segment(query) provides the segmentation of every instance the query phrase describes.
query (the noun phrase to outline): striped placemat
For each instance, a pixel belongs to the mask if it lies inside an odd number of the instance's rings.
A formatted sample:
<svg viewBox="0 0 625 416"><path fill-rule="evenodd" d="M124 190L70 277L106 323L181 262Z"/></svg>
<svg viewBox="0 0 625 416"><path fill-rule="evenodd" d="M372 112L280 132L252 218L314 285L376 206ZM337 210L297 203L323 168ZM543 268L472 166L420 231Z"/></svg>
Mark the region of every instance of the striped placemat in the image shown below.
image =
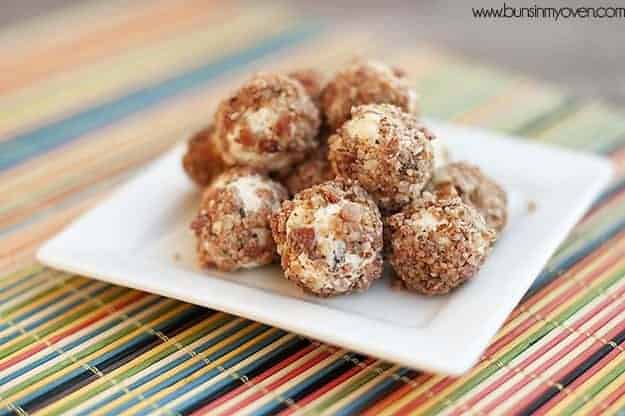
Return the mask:
<svg viewBox="0 0 625 416"><path fill-rule="evenodd" d="M525 77L495 71L427 46L386 48L370 35L341 32L318 21L302 20L282 7L250 2L245 6L208 0L115 1L87 3L0 32L0 319L0 415L9 414L292 414L383 415L400 414L611 414L625 407L625 116L600 103L581 100ZM41 243L95 203L138 168L205 123L220 97L254 69L283 69L313 65L335 67L358 53L373 55L409 68L427 114L460 123L473 124L554 144L607 155L613 160L619 175L558 251L522 304L517 307L485 353L480 363L464 377L454 378L415 371L231 315L45 268L34 261L34 253Z"/></svg>

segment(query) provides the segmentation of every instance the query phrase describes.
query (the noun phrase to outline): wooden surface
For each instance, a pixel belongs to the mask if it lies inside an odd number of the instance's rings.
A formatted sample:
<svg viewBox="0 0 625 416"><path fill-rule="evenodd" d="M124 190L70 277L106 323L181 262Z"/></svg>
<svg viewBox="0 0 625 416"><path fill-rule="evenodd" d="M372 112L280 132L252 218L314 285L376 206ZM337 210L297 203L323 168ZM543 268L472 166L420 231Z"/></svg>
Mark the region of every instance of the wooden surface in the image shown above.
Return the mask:
<svg viewBox="0 0 625 416"><path fill-rule="evenodd" d="M340 24L370 28L390 40L409 43L419 40L426 40L470 58L557 83L577 95L603 98L620 105L625 105L625 20L563 20L556 22L545 20L477 20L472 17L471 7L501 6L504 1L476 0L469 2L424 0L420 1L396 0L353 0L345 1L327 0L315 1L297 0L299 7L307 12L329 18ZM77 0L4 0L0 9L0 27L21 19L27 18L78 2ZM544 0L540 6L580 6L577 2ZM516 1L507 3L517 6L533 4ZM592 6L594 2L587 2L585 6Z"/></svg>

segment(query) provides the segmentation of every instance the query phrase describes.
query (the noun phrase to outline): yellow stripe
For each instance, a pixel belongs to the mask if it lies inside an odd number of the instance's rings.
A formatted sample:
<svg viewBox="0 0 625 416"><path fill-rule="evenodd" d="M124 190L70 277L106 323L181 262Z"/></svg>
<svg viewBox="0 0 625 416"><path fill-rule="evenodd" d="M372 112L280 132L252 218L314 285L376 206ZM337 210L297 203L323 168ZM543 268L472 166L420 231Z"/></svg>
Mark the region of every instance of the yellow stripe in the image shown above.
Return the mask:
<svg viewBox="0 0 625 416"><path fill-rule="evenodd" d="M33 275L42 271L44 266L37 264L33 264L28 267L21 269L9 274L1 275L0 278L0 287L5 288L11 284L19 280L24 278L29 275ZM19 284L27 284L29 279L28 279Z"/></svg>
<svg viewBox="0 0 625 416"><path fill-rule="evenodd" d="M38 159L28 162L17 168L0 175L0 212L19 208L21 215L26 215L23 204L40 194L41 184L47 182L52 175L59 182L63 177L62 184L74 183L73 178L83 179L92 175L115 168L119 163L112 165L110 159L120 159L120 163L126 163L129 158L125 147L130 147L148 158L152 153L146 153L145 143L155 143L147 147L150 151L158 143L163 142L165 146L175 141L185 139L193 131L207 124L210 119L210 110L217 105L218 98L224 96L241 80L240 76L235 79L230 78L220 83L218 87L208 87L198 91L194 97L179 103L173 103L164 108L160 108L142 115L113 129L94 133L89 141L81 141L67 149L63 148L45 155L46 161L45 165ZM316 56L308 48L306 52L296 55L297 61L302 64L307 64ZM338 45L341 47L327 57L333 59L335 54L345 53L355 42L354 38ZM279 62L284 65L284 59ZM100 170L95 169L100 164ZM26 194L25 189L30 189ZM207 110L197 111L203 108Z"/></svg>
<svg viewBox="0 0 625 416"><path fill-rule="evenodd" d="M44 270L31 277L21 285L15 287L2 293L0 297L0 311L4 309L6 306L5 302L13 301L19 296L23 296L30 292L39 290L41 286L49 283L55 285L48 279L54 279L60 281L68 279L72 277L62 272L51 269L44 269ZM25 305L25 308L30 309L32 305ZM13 316L17 313L13 312L8 316Z"/></svg>
<svg viewBox="0 0 625 416"><path fill-rule="evenodd" d="M461 386L468 379L491 365L496 361L518 345L518 342L512 342L501 349L493 356L486 359L472 369L470 373L458 379L441 391L420 406L418 414L427 412L430 407L437 403L440 397L443 397ZM561 303L558 307L544 318L548 320L552 320L556 316L572 304L581 296L587 293L587 291L581 291L574 296ZM603 274L603 278L595 281L588 287L588 291L592 290L608 278L613 271L625 265L625 258ZM524 331L524 334L530 334L534 332L545 325L545 321L538 321ZM411 398L406 401L407 402L415 398L420 394L412 392L402 398L402 403L404 398ZM445 377L437 375L435 383L442 381ZM579 275L572 277L575 281L579 280ZM533 306L532 310L538 309Z"/></svg>
<svg viewBox="0 0 625 416"><path fill-rule="evenodd" d="M137 0L130 2L123 0L112 0L104 2L96 0L90 0L52 11L40 16L36 16L3 28L0 32L0 50L4 59L11 59L12 55L16 59L35 50L42 50L56 44L81 37L85 34L121 21L125 20L130 16L144 11L148 2L144 0ZM171 4L174 0L168 0Z"/></svg>
<svg viewBox="0 0 625 416"><path fill-rule="evenodd" d="M224 41L229 40L241 48L249 47L258 41L259 37L268 37L283 31L292 20L289 15L264 7L260 9L245 10L239 17L221 13L214 16L217 21L230 20L229 24L216 27L208 26L199 31L180 35L175 38L156 45L151 45L144 48L130 50L120 56L114 56L106 62L100 62L57 75L31 87L0 97L0 136L25 128L29 125L54 118L90 105L95 101L101 102L125 90L137 88L200 64L208 58L217 59L228 54L232 50L224 49Z"/></svg>
<svg viewBox="0 0 625 416"><path fill-rule="evenodd" d="M162 374L157 378L133 390L132 392L125 395L110 402L100 410L100 414L104 414L111 410L132 399L141 398L143 393L153 387L158 383L176 373L181 372L198 362L198 358L194 358ZM211 347L201 353L202 357L207 356L223 348L233 342L243 337L261 326L261 324L253 323ZM223 362L219 360L214 361L217 363ZM253 339L259 339L257 337Z"/></svg>
<svg viewBox="0 0 625 416"><path fill-rule="evenodd" d="M615 401L608 407L602 408L603 412L601 413L607 415L617 414L617 412L622 411L625 407L625 395L623 395ZM625 382L625 375L621 375L614 383L615 384L614 388L622 386ZM608 386L607 389L613 390L612 386ZM601 406L601 404L598 405Z"/></svg>
<svg viewBox="0 0 625 416"><path fill-rule="evenodd" d="M585 397L588 391L595 383L599 381L608 373L617 366L622 365L625 360L625 355L621 352L618 356L613 358L607 365L596 373L582 384L576 387L572 394L568 396L549 411L553 414L559 414L568 406L579 398L583 398L587 403L581 408L576 411L583 415L583 408L592 407L598 403L597 401L589 397Z"/></svg>
<svg viewBox="0 0 625 416"><path fill-rule="evenodd" d="M87 304L79 304L64 314L48 321L40 326L34 331L28 333L24 333L10 341L2 345L2 348L8 349L28 339L35 343L36 341L32 340L34 335L38 336L38 334L45 331L56 324L66 319L66 316L87 308ZM122 291L117 287L111 287L94 297L97 299L111 295ZM90 319L94 314L98 313L97 307L95 310L84 316L79 320L71 323L68 325L74 325ZM64 325L55 331L42 338L47 339L67 329ZM2 360L3 361L8 360L15 355L20 353L22 351L18 350ZM8 323L6 319L0 316L1 320Z"/></svg>
<svg viewBox="0 0 625 416"><path fill-rule="evenodd" d="M109 373L76 391L64 397L46 409L47 412L52 413L62 408L72 401L76 400L84 395L96 390L103 385L109 385L109 387L96 395L81 403L81 405L86 407L117 391L123 391L128 394L127 384L129 383L129 379L119 379L120 375L137 366L143 361L147 361L160 354L170 348L175 347L175 351L170 353L167 357L163 357L161 360L170 358L177 354L187 354L187 351L192 351L194 346L208 341L220 335L231 328L242 322L243 318L236 318L217 328L187 346L183 346L180 342L196 333L201 332L207 327L229 315L219 312L199 324L189 328L164 342L151 349L143 355L128 362ZM151 371L151 366L132 376L133 379L147 371ZM71 410L78 412L81 408L75 408ZM159 362L154 362L153 366L159 365Z"/></svg>
<svg viewBox="0 0 625 416"><path fill-rule="evenodd" d="M99 350L95 351L76 362L71 364L59 371L44 378L22 390L17 393L5 398L6 401L18 401L22 398L42 388L50 382L49 378L59 379L72 372L82 367L93 358L104 354L116 348L129 342L133 339L145 332L145 328L136 328L124 336ZM190 305L184 304L179 304L171 310L149 322L144 323L147 326L153 327L190 308ZM128 297L125 294L124 298Z"/></svg>
<svg viewBox="0 0 625 416"><path fill-rule="evenodd" d="M262 396L243 409L238 409L237 414L246 414L252 409L260 408L264 403L275 400L283 404L288 408L298 408L297 404L291 399L283 395L283 392L291 386L298 383L308 377L303 378L301 374L278 388L268 389L265 383L255 383L239 372L240 369L254 362L257 358L253 357L260 357L277 348L277 346L285 344L288 340L292 339L296 336L293 334L279 340L238 364L229 371L222 373L208 381L186 393L175 400L167 403L164 409L170 409L184 402L194 395L200 393L211 386L229 377L241 381L244 385L249 387L248 392L251 394L259 392ZM212 409L210 414L217 414L220 412L216 409ZM227 402L231 406L236 404L232 400ZM330 363L327 357L322 363ZM314 368L321 368L318 363ZM236 396L237 402L240 396ZM307 371L306 374L313 374Z"/></svg>
<svg viewBox="0 0 625 416"><path fill-rule="evenodd" d="M420 395L424 393L430 392L430 389L436 384L441 381L442 378L436 376L431 379L418 386L413 389L408 393L400 398L397 399L393 404L389 406L379 413L379 416L387 416L393 414L410 402L415 398Z"/></svg>
<svg viewBox="0 0 625 416"><path fill-rule="evenodd" d="M79 300L81 298L79 293L72 293L72 290L66 287L62 287L60 285L51 289L51 294L46 293L45 296L33 303L26 305L19 310L8 315L3 315L1 319L8 320L39 307L52 300L51 304L34 314L28 317L22 324L28 324L25 322L32 322L38 320L47 315L53 313L59 309ZM89 287L81 289L80 292L84 292L88 296L100 289L104 288L106 284L97 282ZM0 332L0 337L5 336L7 332L14 332L15 328L10 327Z"/></svg>
<svg viewBox="0 0 625 416"><path fill-rule="evenodd" d="M299 405L291 399L284 396L284 393L293 387L301 383L320 371L333 363L343 359L347 352L346 350L341 349L334 352L330 355L305 371L295 377L276 389L272 390L271 394L267 394L240 410L237 412L244 414L251 412L253 409L257 409L270 402L276 400L281 403L286 404L288 408L294 407L300 409Z"/></svg>
<svg viewBox="0 0 625 416"><path fill-rule="evenodd" d="M502 410L514 408L520 400L535 389L551 387L557 387L563 395L570 394L570 389L559 384L559 380L553 376L572 360L597 343L608 344L605 335L619 324L618 318L613 318L592 334L587 329L607 315L619 305L613 303L591 318L579 329L558 344L523 370L518 372L504 384L500 386L484 400L479 403L480 407L488 405L490 401L495 400L510 387L518 382L524 377L532 373L534 377L511 395L507 395L504 402L497 408ZM534 370L544 362L563 349L570 343L580 336L585 337L583 341L572 350L568 352L548 368L538 373ZM539 345L528 349L510 365L516 365L541 346ZM540 343L542 344L548 342L561 333L561 331L554 331ZM598 299L597 301L580 311L579 315L585 314L602 300ZM479 393L475 388L470 391L471 397ZM479 385L483 386L490 384L493 380L488 380ZM467 400L456 401L455 407ZM474 405L473 409L478 408Z"/></svg>
<svg viewBox="0 0 625 416"><path fill-rule="evenodd" d="M229 399L221 405L212 409L211 412L214 414L218 414L238 405L252 396L258 394L259 389L265 388L269 385L277 381L292 371L298 368L308 361L319 355L323 352L328 350L330 347L323 345L310 351L306 354L266 379L256 385L258 388L250 388ZM256 402L262 398L257 398L253 403L258 403Z"/></svg>
<svg viewBox="0 0 625 416"><path fill-rule="evenodd" d="M279 331L278 329L273 328L266 331L215 361L208 363L201 369L195 372L188 377L166 388L160 390L155 394L142 400L139 403L124 411L121 415L132 415L143 409L153 406L157 401L171 393L188 384L205 374L217 368L219 369L223 363L239 355L246 349L255 345ZM252 362L264 354L265 351L274 349L281 344L296 336L291 334L276 341L252 355L247 359L229 369L224 369L222 373L216 377L224 377L247 363ZM104 414L104 408L101 410L95 414ZM200 354L198 358L203 358L208 354ZM159 377L161 382L164 377Z"/></svg>
<svg viewBox="0 0 625 416"><path fill-rule="evenodd" d="M380 383L392 377L401 367L396 365L380 373L372 379L340 400L335 402L322 413L324 415L332 415L345 406L346 406L371 389ZM362 375L368 374L370 372L375 370L382 361L377 361L369 368L363 370ZM351 382L355 382L356 380L352 378Z"/></svg>

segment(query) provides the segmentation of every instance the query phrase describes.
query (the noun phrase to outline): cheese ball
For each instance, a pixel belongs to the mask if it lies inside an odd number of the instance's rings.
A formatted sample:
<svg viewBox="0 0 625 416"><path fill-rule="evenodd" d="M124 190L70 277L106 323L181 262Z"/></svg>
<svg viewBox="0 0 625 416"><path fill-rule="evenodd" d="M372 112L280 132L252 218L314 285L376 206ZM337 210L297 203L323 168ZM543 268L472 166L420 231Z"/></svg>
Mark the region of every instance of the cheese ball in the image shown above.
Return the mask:
<svg viewBox="0 0 625 416"><path fill-rule="evenodd" d="M279 209L281 201L289 197L286 189L278 183L250 168L232 168L219 175L205 191L198 214L191 226L197 238L197 248L200 265L207 267L214 267L224 271L252 268L270 263L278 258L270 227L270 217L275 210Z"/></svg>
<svg viewBox="0 0 625 416"><path fill-rule="evenodd" d="M486 224L500 233L507 222L507 195L501 186L482 172L480 168L465 162L454 162L435 170L432 180L426 188L439 197L460 197L465 203L473 206L484 217Z"/></svg>
<svg viewBox="0 0 625 416"><path fill-rule="evenodd" d="M367 104L392 104L409 113L417 114L417 96L414 90L408 86L402 70L392 68L380 62L372 60L357 60L338 73L326 85L321 96L321 106L328 124L333 129L339 128L344 122L350 118L352 107Z"/></svg>
<svg viewBox="0 0 625 416"><path fill-rule="evenodd" d="M396 212L416 198L431 178L434 166L433 150L430 142L435 137L411 115L394 106L385 104L359 106L353 109L351 118L329 139L330 149L328 157L337 176L346 177L358 181L371 195L378 204L383 213Z"/></svg>
<svg viewBox="0 0 625 416"><path fill-rule="evenodd" d="M188 176L198 185L204 187L208 185L214 178L225 170L225 165L217 148L214 138L214 127L211 125L192 135L187 144L187 150L183 158L183 167Z"/></svg>
<svg viewBox="0 0 625 416"><path fill-rule="evenodd" d="M495 231L486 224L482 216L471 206L465 203L459 198L438 199L425 191L423 199L389 218L391 252L389 257L390 262L398 277L408 289L427 295L439 295L447 293L475 275L491 251L495 238Z"/></svg>
<svg viewBox="0 0 625 416"><path fill-rule="evenodd" d="M307 189L297 194L293 200L283 202L280 210L273 215L271 223L272 230L286 278L293 281L305 291L314 295L324 297L349 293L356 290L366 290L372 282L380 277L382 272L382 225L380 213L374 202L358 184L349 180L337 179Z"/></svg>
<svg viewBox="0 0 625 416"><path fill-rule="evenodd" d="M303 190L330 180L335 179L335 174L331 167L327 157L328 151L327 146L322 146L306 161L298 165L285 179L284 184L292 196Z"/></svg>
<svg viewBox="0 0 625 416"><path fill-rule="evenodd" d="M326 82L325 75L319 71L311 68L303 69L291 71L286 75L300 82L315 104L318 106L320 105L321 94Z"/></svg>
<svg viewBox="0 0 625 416"><path fill-rule="evenodd" d="M231 96L220 104L215 115L215 133L224 161L229 165L249 166L262 171L276 171L285 169L302 160L318 145L316 138L320 124L320 116L319 111L301 83L287 76L266 73L256 75Z"/></svg>

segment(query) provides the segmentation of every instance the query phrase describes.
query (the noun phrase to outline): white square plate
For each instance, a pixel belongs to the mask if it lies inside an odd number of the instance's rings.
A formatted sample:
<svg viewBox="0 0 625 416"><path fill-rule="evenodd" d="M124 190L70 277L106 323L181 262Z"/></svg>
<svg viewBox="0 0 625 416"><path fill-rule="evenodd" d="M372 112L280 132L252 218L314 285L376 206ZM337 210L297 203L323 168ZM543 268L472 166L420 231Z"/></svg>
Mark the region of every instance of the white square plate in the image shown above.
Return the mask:
<svg viewBox="0 0 625 416"><path fill-rule="evenodd" d="M431 298L391 289L388 278L381 279L366 293L328 299L319 299L305 295L283 277L277 266L230 274L201 269L196 265L193 238L188 226L198 206L198 192L186 177L181 168L182 145L169 152L116 192L113 197L84 216L40 249L37 259L53 267L239 315L412 367L443 373L460 374L472 366L558 246L611 177L611 166L605 159L505 137L481 130L432 122L432 130L447 142L455 159L472 161L500 181L509 193L510 205L509 223L490 257L475 278L448 296ZM536 205L535 211L527 210L530 201Z"/></svg>

